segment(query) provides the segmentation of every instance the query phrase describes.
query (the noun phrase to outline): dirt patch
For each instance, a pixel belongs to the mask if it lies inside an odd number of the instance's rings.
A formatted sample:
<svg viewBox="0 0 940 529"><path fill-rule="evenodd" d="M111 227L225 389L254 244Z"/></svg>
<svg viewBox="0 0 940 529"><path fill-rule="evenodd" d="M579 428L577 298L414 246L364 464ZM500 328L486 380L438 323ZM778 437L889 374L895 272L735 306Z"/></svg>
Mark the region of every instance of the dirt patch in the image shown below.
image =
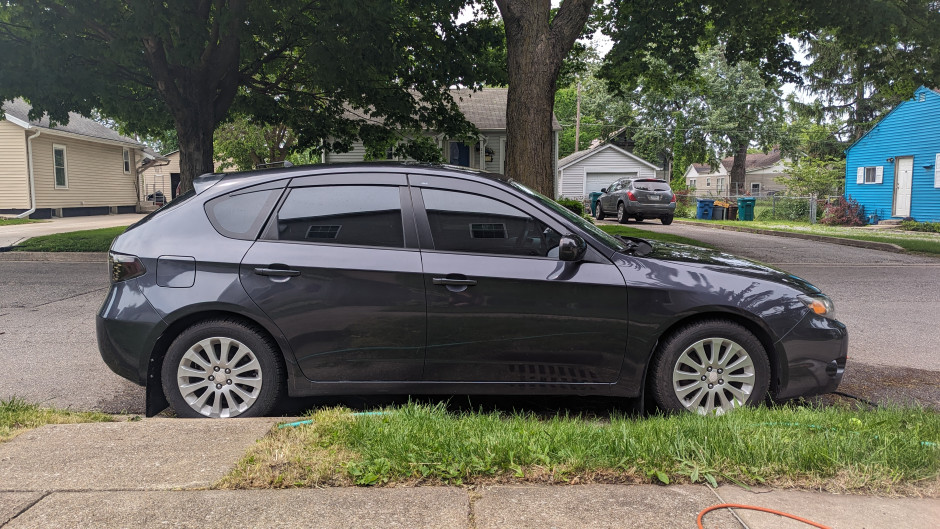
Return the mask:
<svg viewBox="0 0 940 529"><path fill-rule="evenodd" d="M917 406L940 411L940 372L910 368L873 365L849 361L842 383L838 387L839 392L854 396L879 405L910 406ZM826 395L818 398L819 402L825 404L842 403L853 400L839 395Z"/></svg>

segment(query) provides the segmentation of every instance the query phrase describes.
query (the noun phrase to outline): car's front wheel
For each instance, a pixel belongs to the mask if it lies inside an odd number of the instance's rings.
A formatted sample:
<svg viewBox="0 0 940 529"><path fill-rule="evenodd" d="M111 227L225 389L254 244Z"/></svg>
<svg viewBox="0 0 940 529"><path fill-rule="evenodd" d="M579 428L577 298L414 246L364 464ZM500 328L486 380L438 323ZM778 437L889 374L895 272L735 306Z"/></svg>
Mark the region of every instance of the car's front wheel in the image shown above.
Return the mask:
<svg viewBox="0 0 940 529"><path fill-rule="evenodd" d="M721 414L740 406L757 404L765 400L769 387L770 364L763 345L752 333L738 323L722 320L704 320L679 329L663 341L652 366L651 381L654 398L659 407L666 411L689 411L701 414Z"/></svg>
<svg viewBox="0 0 940 529"><path fill-rule="evenodd" d="M660 218L663 225L669 225L673 223L674 217L673 215L667 215Z"/></svg>
<svg viewBox="0 0 940 529"><path fill-rule="evenodd" d="M625 205L621 202L622 203L618 203L617 214L617 221L622 224L627 223L629 218L625 209Z"/></svg>
<svg viewBox="0 0 940 529"><path fill-rule="evenodd" d="M182 332L174 341L168 350L162 366L162 382L165 395L178 416L192 418L258 417L270 413L280 398L284 387L284 367L272 340L247 324L234 320L212 320L196 324Z"/></svg>

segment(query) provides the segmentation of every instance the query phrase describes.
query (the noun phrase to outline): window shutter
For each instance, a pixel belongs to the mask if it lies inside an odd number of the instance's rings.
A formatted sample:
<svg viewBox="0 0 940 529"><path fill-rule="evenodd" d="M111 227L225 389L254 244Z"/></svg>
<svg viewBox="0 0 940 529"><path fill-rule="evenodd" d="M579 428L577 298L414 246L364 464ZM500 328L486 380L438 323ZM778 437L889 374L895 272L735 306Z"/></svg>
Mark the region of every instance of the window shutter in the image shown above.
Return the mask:
<svg viewBox="0 0 940 529"><path fill-rule="evenodd" d="M865 172L865 168L863 167L858 167L857 170L857 179L856 183L859 184L864 184Z"/></svg>
<svg viewBox="0 0 940 529"><path fill-rule="evenodd" d="M934 174L935 179L934 186L936 188L940 188L940 153L935 154L935 161L934 168L935 176Z"/></svg>
<svg viewBox="0 0 940 529"><path fill-rule="evenodd" d="M882 184L883 182L883 171L884 167L882 166L877 166L876 169L876 179L875 183L878 184Z"/></svg>

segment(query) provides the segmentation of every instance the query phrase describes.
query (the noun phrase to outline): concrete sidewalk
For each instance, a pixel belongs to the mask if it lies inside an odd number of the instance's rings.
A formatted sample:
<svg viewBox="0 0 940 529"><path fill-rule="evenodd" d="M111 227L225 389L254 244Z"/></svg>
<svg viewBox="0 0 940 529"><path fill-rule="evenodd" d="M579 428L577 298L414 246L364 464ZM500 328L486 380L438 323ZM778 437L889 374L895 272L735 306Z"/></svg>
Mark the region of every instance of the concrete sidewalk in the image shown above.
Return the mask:
<svg viewBox="0 0 940 529"><path fill-rule="evenodd" d="M350 488L231 491L210 489L213 484L230 471L246 449L272 428L275 419L246 419L229 421L146 419L127 422L45 426L0 445L0 528L158 527L193 528L348 528L373 527L493 529L498 528L694 528L697 515L703 508L722 503L741 503L779 509L835 528L884 527L933 528L940 517L940 500L838 495L791 491L750 492L734 487L625 485L541 486ZM807 526L769 514L723 509L707 514L705 528L794 528Z"/></svg>
<svg viewBox="0 0 940 529"><path fill-rule="evenodd" d="M121 214L117 215L106 215L56 218L46 221L12 225L0 226L0 248L14 246L29 238L38 236L77 231L130 225L144 218L145 214Z"/></svg>

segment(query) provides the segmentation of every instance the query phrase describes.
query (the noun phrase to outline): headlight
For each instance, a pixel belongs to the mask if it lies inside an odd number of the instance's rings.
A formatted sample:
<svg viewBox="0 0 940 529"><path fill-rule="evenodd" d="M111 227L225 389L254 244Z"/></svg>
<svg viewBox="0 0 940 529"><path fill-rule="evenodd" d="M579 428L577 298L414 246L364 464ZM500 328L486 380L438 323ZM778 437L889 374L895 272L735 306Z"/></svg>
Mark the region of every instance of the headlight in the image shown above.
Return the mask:
<svg viewBox="0 0 940 529"><path fill-rule="evenodd" d="M833 302L826 296L822 294L813 294L811 295L801 295L797 296L799 300L805 304L811 311L817 315L831 319L835 319L835 310Z"/></svg>

